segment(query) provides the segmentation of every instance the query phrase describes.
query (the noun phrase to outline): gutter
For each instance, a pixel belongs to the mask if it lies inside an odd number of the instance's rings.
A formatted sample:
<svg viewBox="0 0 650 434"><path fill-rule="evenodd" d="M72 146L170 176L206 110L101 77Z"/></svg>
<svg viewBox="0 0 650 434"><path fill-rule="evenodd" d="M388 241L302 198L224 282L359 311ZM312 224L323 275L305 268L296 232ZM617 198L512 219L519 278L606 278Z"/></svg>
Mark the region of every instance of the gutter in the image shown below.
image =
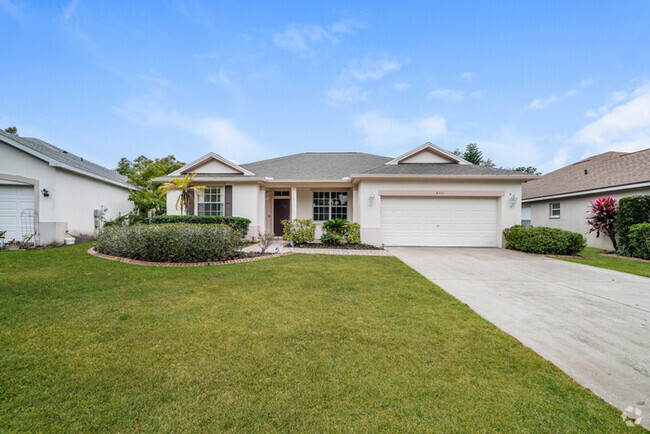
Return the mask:
<svg viewBox="0 0 650 434"><path fill-rule="evenodd" d="M522 199L522 204L526 203L549 200L568 197L573 197L586 195L591 194L596 194L609 192L614 191L619 191L646 187L650 187L650 182L641 182L643 183L629 184L612 187L606 187L597 189L578 191L580 192L563 193L559 194L536 197L534 198Z"/></svg>
<svg viewBox="0 0 650 434"><path fill-rule="evenodd" d="M358 175L351 175L350 179L376 179L380 180L387 179L401 179L410 180L417 179L432 180L439 179L446 180L450 179L473 180L492 180L507 181L511 180L518 181L525 181L538 179L540 177L536 175L459 175L433 175L411 174L360 174Z"/></svg>

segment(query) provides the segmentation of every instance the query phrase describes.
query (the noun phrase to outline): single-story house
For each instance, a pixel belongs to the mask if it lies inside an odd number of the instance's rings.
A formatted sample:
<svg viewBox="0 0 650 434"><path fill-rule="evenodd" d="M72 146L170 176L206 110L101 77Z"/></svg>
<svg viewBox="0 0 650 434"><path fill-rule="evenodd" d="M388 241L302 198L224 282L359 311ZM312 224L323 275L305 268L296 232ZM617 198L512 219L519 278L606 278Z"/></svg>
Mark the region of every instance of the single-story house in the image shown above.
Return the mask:
<svg viewBox="0 0 650 434"><path fill-rule="evenodd" d="M24 234L30 232L31 221L29 216L35 211L38 218L38 240L40 244L62 243L68 232L74 236L93 237L102 213L107 220L129 212L133 209L133 204L128 199L129 187L124 176L35 138L27 138L0 130L0 231L7 231L5 242L14 239L22 242Z"/></svg>
<svg viewBox="0 0 650 434"><path fill-rule="evenodd" d="M199 183L209 187L196 194L194 209L189 212L201 215L231 215L251 219L249 237L257 237L258 231L282 235L281 221L285 219L313 219L319 227L324 220L340 218L359 223L362 242L375 245L400 246L466 246L503 247L502 230L521 222L521 182L537 177L517 172L474 165L429 142L396 158L356 152L303 153L239 165L211 152L165 177L155 178L156 182L166 182L189 173L195 173ZM179 192L167 195L167 214L179 214L176 204Z"/></svg>
<svg viewBox="0 0 650 434"><path fill-rule="evenodd" d="M587 234L589 227L586 221L592 211L590 202L600 197L610 196L618 200L626 196L650 194L650 149L630 153L616 152L608 152L590 157L523 184L522 217L522 224L527 225L553 227L572 231L587 235L587 240L589 246L612 250L613 247L608 237L602 235L597 238L595 233Z"/></svg>

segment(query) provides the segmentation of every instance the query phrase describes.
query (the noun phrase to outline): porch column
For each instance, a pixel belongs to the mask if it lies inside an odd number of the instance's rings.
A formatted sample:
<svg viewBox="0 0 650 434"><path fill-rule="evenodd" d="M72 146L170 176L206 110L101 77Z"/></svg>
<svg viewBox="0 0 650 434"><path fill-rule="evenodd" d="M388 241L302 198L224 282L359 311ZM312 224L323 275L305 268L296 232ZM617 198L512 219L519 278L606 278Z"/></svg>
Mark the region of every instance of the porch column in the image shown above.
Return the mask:
<svg viewBox="0 0 650 434"><path fill-rule="evenodd" d="M295 187L291 187L291 219L296 219L297 217L297 188Z"/></svg>
<svg viewBox="0 0 650 434"><path fill-rule="evenodd" d="M352 222L358 223L359 221L359 197L358 186L354 186L356 187L353 187L352 196Z"/></svg>

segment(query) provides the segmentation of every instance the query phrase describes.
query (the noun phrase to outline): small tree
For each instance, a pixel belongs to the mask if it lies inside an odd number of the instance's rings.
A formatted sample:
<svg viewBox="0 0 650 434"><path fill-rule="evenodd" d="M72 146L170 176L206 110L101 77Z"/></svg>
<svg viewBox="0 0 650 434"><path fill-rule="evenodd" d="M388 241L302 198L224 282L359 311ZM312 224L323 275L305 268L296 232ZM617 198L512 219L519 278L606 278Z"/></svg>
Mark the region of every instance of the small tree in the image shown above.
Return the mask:
<svg viewBox="0 0 650 434"><path fill-rule="evenodd" d="M194 193L205 189L208 187L201 185L196 185L194 180L195 172L190 174L186 174L184 178L176 178L162 185L158 189L161 197L172 191L179 191L180 193L176 203L176 209L178 209L180 203L180 211L183 216L183 209L193 209L194 203Z"/></svg>
<svg viewBox="0 0 650 434"><path fill-rule="evenodd" d="M592 214L586 219L590 227L588 233L596 232L598 238L601 232L608 236L612 242L614 250L617 250L616 233L616 222L618 211L617 201L610 197L603 197L591 202L591 210Z"/></svg>
<svg viewBox="0 0 650 434"><path fill-rule="evenodd" d="M5 132L12 134L17 134L17 127L13 126L12 126L4 129Z"/></svg>

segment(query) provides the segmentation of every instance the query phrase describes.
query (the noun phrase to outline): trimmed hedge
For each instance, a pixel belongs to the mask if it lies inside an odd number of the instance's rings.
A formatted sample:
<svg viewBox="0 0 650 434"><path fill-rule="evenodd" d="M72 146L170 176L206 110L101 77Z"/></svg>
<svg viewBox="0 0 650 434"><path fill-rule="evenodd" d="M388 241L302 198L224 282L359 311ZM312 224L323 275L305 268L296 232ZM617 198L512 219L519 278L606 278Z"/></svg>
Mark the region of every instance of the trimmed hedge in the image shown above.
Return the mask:
<svg viewBox="0 0 650 434"><path fill-rule="evenodd" d="M152 217L151 222L153 224L183 223L194 224L222 224L230 227L241 234L242 237L247 236L251 220L241 217L225 216L207 216L185 215L161 215Z"/></svg>
<svg viewBox="0 0 650 434"><path fill-rule="evenodd" d="M631 256L643 259L650 259L650 223L641 223L630 226L628 233L628 247Z"/></svg>
<svg viewBox="0 0 650 434"><path fill-rule="evenodd" d="M225 225L194 225L174 223L173 224L139 225L124 227L117 226L106 228L99 234L95 248L98 252L110 255L154 262L196 262L224 260L236 256L238 250L241 246L241 238L238 232Z"/></svg>
<svg viewBox="0 0 650 434"><path fill-rule="evenodd" d="M642 196L630 196L621 198L618 203L619 208L617 217L618 251L624 255L631 256L631 249L628 237L629 231L632 225L650 222L650 195Z"/></svg>
<svg viewBox="0 0 650 434"><path fill-rule="evenodd" d="M586 240L584 236L578 233L553 228L543 227L533 227L527 228L520 225L516 225L504 230L504 234L506 241L506 248L530 253L541 254L570 255L576 255L586 247Z"/></svg>
<svg viewBox="0 0 650 434"><path fill-rule="evenodd" d="M291 241L295 244L299 244L314 241L316 226L312 219L295 219L293 220L282 220L281 223L283 226L283 240L287 241Z"/></svg>

